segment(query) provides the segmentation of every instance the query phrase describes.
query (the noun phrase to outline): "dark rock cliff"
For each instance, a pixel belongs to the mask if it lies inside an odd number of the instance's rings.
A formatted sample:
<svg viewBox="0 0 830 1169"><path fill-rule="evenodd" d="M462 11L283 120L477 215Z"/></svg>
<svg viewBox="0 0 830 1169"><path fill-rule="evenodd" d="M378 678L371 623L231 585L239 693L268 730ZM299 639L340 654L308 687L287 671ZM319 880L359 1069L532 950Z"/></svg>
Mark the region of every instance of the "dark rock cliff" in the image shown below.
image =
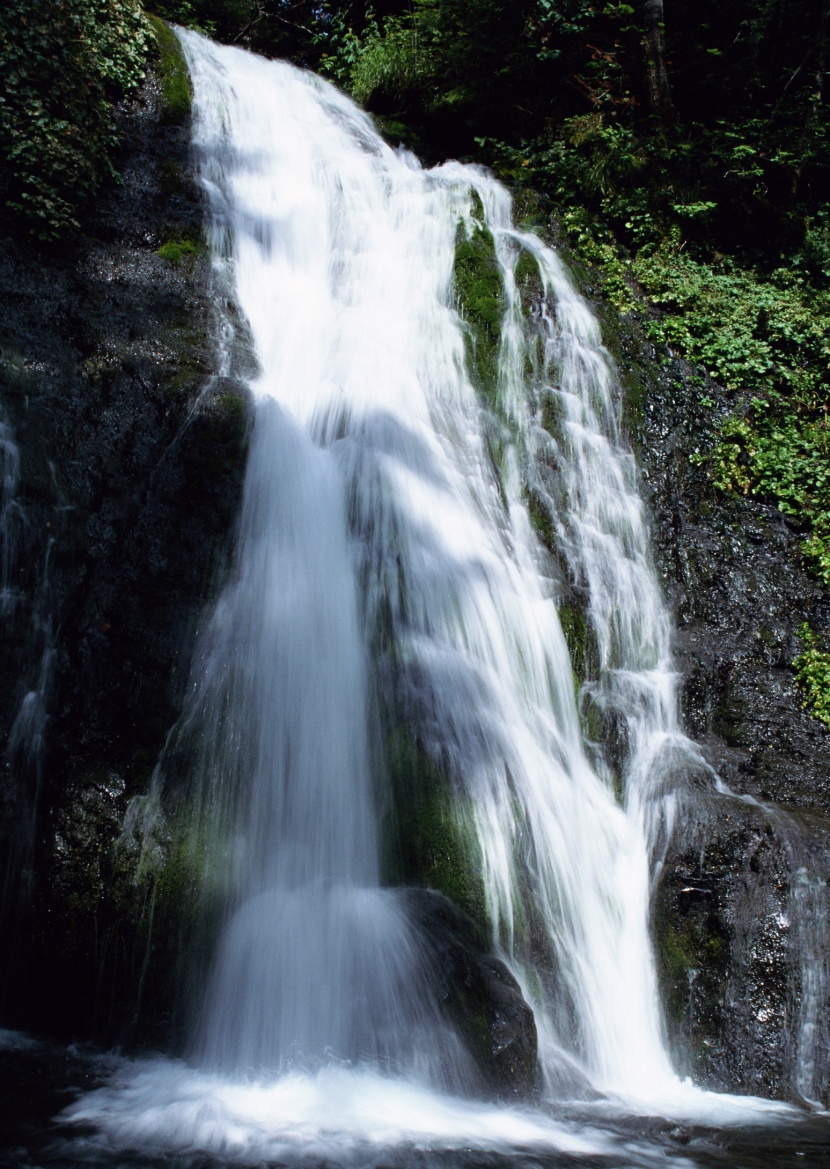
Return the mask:
<svg viewBox="0 0 830 1169"><path fill-rule="evenodd" d="M10 600L0 621L0 736L5 747L2 816L3 852L8 859L5 928L4 984L5 1020L71 1036L118 1037L132 1020L147 953L146 915L129 862L119 864L114 847L129 797L144 790L178 708L200 611L227 568L242 479L247 428L247 396L240 382L209 378L214 363L212 329L218 306L202 237L202 206L188 173L188 126L169 119L158 78L151 77L130 109L116 111L125 132L120 184L103 193L79 236L58 255L14 237L0 240L0 406L19 451L19 474L7 534Z"/></svg>
<svg viewBox="0 0 830 1169"><path fill-rule="evenodd" d="M702 372L648 345L638 321L622 323L618 358L633 398L632 430L652 515L655 558L676 623L675 643L684 726L722 782L698 775L682 798L656 896L654 920L670 1035L681 1069L714 1088L779 1097L828 1099L827 909L830 866L830 731L807 711L791 664L802 648L796 632L805 620L815 629L830 628L830 597L810 573L799 549L804 536L776 509L750 497L725 496L715 491L705 469L719 422L737 403Z"/></svg>

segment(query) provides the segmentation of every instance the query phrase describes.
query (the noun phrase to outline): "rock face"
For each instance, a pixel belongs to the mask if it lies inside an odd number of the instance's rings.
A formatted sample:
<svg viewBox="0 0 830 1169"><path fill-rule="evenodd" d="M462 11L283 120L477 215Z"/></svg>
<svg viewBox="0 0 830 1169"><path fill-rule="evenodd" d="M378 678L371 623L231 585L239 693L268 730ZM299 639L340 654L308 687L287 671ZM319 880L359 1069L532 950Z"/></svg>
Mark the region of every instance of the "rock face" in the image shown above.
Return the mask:
<svg viewBox="0 0 830 1169"><path fill-rule="evenodd" d="M830 1086L827 1052L828 986L827 875L830 870L830 731L805 710L791 664L802 648L796 632L804 620L817 629L830 625L830 597L808 571L799 549L803 537L777 510L751 498L725 497L714 491L704 465L720 419L738 404L697 369L649 347L635 321L621 329L619 361L636 398L631 420L646 493L653 513L654 554L676 621L675 657L682 675L681 699L685 728L732 794L720 793L712 777L692 787L682 805L656 897L655 925L667 1005L669 1033L681 1068L715 1088L790 1098L827 1099Z"/></svg>
<svg viewBox="0 0 830 1169"><path fill-rule="evenodd" d="M537 1039L533 1012L524 999L518 984L503 962L491 955L477 925L445 896L432 890L412 888L405 891L405 903L425 942L436 981L438 998L448 1016L456 1025L475 1064L481 1086L488 1092L505 1099L526 1096L532 1092L536 1083Z"/></svg>
<svg viewBox="0 0 830 1169"><path fill-rule="evenodd" d="M148 881L140 834L124 829L128 804L147 791L166 736L177 720L200 619L228 573L244 468L250 403L241 379L213 377L216 326L224 320L236 337L232 368L250 373L244 330L223 290L215 287L203 239L203 206L189 175L189 126L170 118L159 79L151 77L131 109L119 111L125 131L121 184L103 193L81 236L60 254L47 253L20 239L0 240L0 292L5 304L0 350L0 420L20 453L9 535L12 604L0 616L0 751L4 748L0 824L3 853L11 857L0 931L4 944L0 1009L5 1023L60 1037L167 1047L178 1024L179 985L208 952L215 921L201 937L190 873L164 827L152 837L162 859ZM537 1067L534 1015L504 965L488 955L472 921L440 893L411 890L412 910L431 948L441 999L463 1034L478 1068L478 1087L494 1095L513 1096L531 1091ZM172 752L165 776L174 783L178 757Z"/></svg>
<svg viewBox="0 0 830 1169"><path fill-rule="evenodd" d="M227 568L242 479L248 410L246 392L239 381L208 378L214 366L212 331L219 306L203 244L201 199L188 176L189 127L167 120L159 80L151 77L132 107L118 112L126 131L120 183L102 194L80 237L56 255L17 238L0 240L0 293L4 305L0 352L0 408L20 454L7 546L11 599L0 619L0 741L5 748L0 852L10 858L3 934L17 937L17 948L4 947L4 1019L74 1036L118 1037L132 1017L147 956L147 935L135 926L149 911L138 899L129 863L119 864L114 847L129 797L145 789L165 736L175 719L199 614Z"/></svg>

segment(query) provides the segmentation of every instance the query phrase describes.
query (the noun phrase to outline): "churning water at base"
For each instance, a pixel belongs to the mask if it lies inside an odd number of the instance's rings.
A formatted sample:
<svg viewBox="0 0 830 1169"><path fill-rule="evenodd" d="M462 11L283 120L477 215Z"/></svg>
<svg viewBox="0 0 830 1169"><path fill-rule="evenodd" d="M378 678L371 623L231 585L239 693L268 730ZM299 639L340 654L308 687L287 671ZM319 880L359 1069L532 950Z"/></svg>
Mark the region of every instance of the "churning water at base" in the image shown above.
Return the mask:
<svg viewBox="0 0 830 1169"><path fill-rule="evenodd" d="M429 956L395 889L384 888L383 839L394 819L389 783L397 753L417 757L425 781L437 785L491 930L492 947L512 969L537 1018L542 1086L548 1098L598 1091L647 1112L724 1122L782 1112L778 1105L708 1095L676 1080L665 1050L648 924L650 871L671 826L677 777L702 763L677 726L667 618L652 569L632 458L621 443L613 382L596 323L553 252L512 226L509 195L486 172L454 163L430 171L384 144L363 112L321 79L182 32L194 86L194 142L218 279L233 288L259 361L252 437L234 572L201 640L181 735L197 746L190 828L213 903L224 907L222 930L188 1055L199 1071L173 1063L133 1065L67 1113L70 1122L96 1125L116 1147L208 1152L245 1161L302 1156L372 1162L382 1147L532 1149L612 1157L614 1164L649 1164L649 1151L625 1154L601 1132L459 1098L476 1087L460 1040L439 1010ZM488 406L471 376L476 337L459 314L453 279L457 245L485 233L501 278L503 323ZM568 649L557 613L566 578L584 599L598 667L577 701ZM617 771L582 730L588 706L617 727L624 749ZM559 569L533 529L531 507L542 506ZM523 257L535 273L528 287L517 278Z"/></svg>

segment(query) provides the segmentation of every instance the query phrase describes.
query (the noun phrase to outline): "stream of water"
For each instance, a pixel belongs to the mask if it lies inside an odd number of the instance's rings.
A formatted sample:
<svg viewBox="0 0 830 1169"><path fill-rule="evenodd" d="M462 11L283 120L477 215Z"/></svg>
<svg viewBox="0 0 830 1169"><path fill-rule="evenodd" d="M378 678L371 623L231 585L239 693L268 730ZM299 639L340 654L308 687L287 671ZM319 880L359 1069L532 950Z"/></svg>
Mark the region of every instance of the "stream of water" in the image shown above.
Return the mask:
<svg viewBox="0 0 830 1169"><path fill-rule="evenodd" d="M366 114L315 76L180 31L194 86L194 147L218 281L233 289L258 360L252 437L233 574L200 640L182 727L197 746L191 810L213 893L225 907L221 934L193 1024L186 1061L113 1062L63 1118L82 1133L52 1157L206 1157L243 1162L387 1164L516 1157L565 1165L717 1164L717 1148L671 1145L670 1126L797 1124L784 1104L704 1093L676 1077L666 1048L649 927L650 878L666 844L684 778L705 765L678 725L668 616L652 565L633 457L620 436L619 391L594 318L555 252L513 225L509 194L481 168L452 163L430 170L382 142ZM446 814L475 874L493 951L509 966L534 1010L539 1036L540 1096L533 1110L481 1102L462 1039L444 1016L422 940L384 869L390 768L403 738L440 780ZM458 242L488 239L501 284L502 329L488 402L471 376L478 339L457 303L454 272ZM568 589L581 596L597 666L579 693L557 610ZM591 711L624 744L615 760L585 733ZM642 1134L648 1116L670 1118L650 1136ZM541 422L553 410L556 437ZM549 530L540 540L538 507Z"/></svg>

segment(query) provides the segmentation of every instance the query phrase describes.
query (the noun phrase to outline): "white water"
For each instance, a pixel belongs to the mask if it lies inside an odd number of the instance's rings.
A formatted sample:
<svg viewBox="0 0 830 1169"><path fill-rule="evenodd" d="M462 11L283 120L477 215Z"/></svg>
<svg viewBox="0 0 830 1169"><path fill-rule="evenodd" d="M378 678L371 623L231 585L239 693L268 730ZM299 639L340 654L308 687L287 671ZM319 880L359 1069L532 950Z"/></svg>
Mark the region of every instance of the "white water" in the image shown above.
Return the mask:
<svg viewBox="0 0 830 1169"><path fill-rule="evenodd" d="M170 1063L132 1065L65 1114L72 1123L91 1124L115 1147L204 1152L246 1161L302 1156L374 1163L385 1149L563 1150L576 1156L613 1155L615 1164L650 1164L646 1148L622 1150L591 1127L555 1124L540 1113L497 1109L436 1091L468 1088L465 1055L433 998L430 960L393 890L382 888L379 827L388 787L386 746L401 726L452 786L458 830L482 872L493 943L519 979L538 1019L542 1076L550 1097L592 1087L636 1110L725 1124L782 1113L779 1105L709 1095L677 1081L665 1051L648 926L650 859L658 855L671 819L673 771L699 761L677 728L666 616L651 566L631 455L621 446L613 381L595 322L554 253L511 227L509 197L486 172L454 163L425 173L411 156L389 150L353 103L314 76L181 32L194 83L194 140L219 280L234 289L261 365L235 572L202 638L182 735L198 742L196 840L214 896L229 907L189 1054L201 1071ZM494 239L506 290L498 417L487 414L469 378L464 325L456 310L452 270L458 232L471 232L480 207ZM584 739L568 652L555 608L559 589L524 502L527 485L547 501L568 572L587 600L599 657L598 675L581 696L628 730L618 800L610 765ZM528 324L512 274L522 248L536 257L545 298ZM554 393L564 414L559 445L535 424L544 395ZM496 470L487 442L496 432L502 456Z"/></svg>
<svg viewBox="0 0 830 1169"><path fill-rule="evenodd" d="M481 406L466 372L463 327L453 307L452 275L457 231L471 228L475 191L500 242L509 234L509 196L483 171L452 164L429 173L383 144L361 111L319 79L184 35L196 93L195 141L212 207L214 249L231 272L262 366L235 581L218 607L206 644L197 707L223 739L206 738L206 801L243 807L219 816L245 842L233 853L241 907L222 943L203 1030L206 1053L235 1065L286 1060L293 1042L306 1059L327 1045L340 1055L364 1054L375 1025L347 1020L365 990L398 1035L389 1052L411 1043L411 1011L394 1018L404 971L392 968L382 940L405 927L374 921L360 940L339 908L332 912L330 889L362 890L367 920L395 902L380 893L368 739L367 642L386 644L394 655L398 699L422 745L449 769L478 846L494 936L537 1009L543 1068L553 1085L575 1064L602 1089L642 1093L672 1077L661 1039L655 978L648 937L648 860L641 816L627 815L585 757L568 656L549 583L539 575L537 550L514 466L497 482L484 439ZM558 309L591 321L553 256L532 240ZM609 497L599 518L616 538L620 501ZM625 515L640 508L632 488L613 481ZM643 638L636 599L628 592L630 639ZM591 418L597 443L602 419Z"/></svg>

